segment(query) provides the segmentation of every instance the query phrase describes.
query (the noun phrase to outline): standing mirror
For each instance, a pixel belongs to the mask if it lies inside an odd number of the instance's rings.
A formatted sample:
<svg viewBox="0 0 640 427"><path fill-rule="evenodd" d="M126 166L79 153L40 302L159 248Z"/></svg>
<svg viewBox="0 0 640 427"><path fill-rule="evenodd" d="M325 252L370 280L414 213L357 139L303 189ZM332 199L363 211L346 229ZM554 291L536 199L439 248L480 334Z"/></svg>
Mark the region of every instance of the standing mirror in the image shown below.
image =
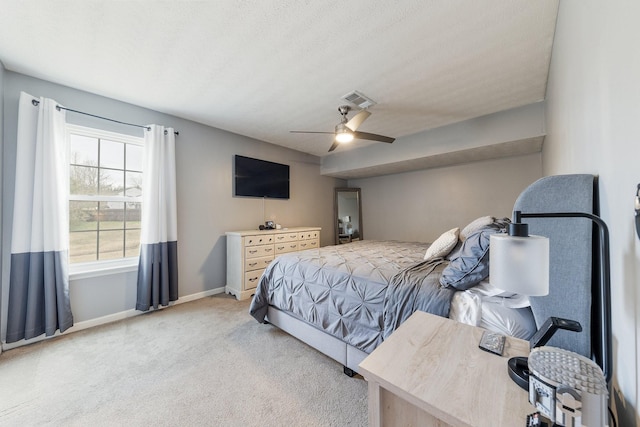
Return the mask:
<svg viewBox="0 0 640 427"><path fill-rule="evenodd" d="M334 220L335 222L335 244L342 244L363 239L362 222L362 213L360 188L335 188Z"/></svg>

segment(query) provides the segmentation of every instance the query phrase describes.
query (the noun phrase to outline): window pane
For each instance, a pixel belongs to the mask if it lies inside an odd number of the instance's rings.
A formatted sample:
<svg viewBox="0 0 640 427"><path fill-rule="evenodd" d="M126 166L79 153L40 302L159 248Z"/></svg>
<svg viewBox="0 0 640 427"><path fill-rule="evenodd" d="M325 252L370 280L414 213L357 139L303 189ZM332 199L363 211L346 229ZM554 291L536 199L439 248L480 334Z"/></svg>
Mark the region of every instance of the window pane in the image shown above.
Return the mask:
<svg viewBox="0 0 640 427"><path fill-rule="evenodd" d="M135 202L127 202L126 205L126 222L125 229L139 229L141 224L141 203Z"/></svg>
<svg viewBox="0 0 640 427"><path fill-rule="evenodd" d="M124 170L100 169L100 186L99 195L124 195Z"/></svg>
<svg viewBox="0 0 640 427"><path fill-rule="evenodd" d="M126 230L125 233L125 257L134 257L139 256L139 252L140 230Z"/></svg>
<svg viewBox="0 0 640 427"><path fill-rule="evenodd" d="M100 140L100 167L119 169L124 169L124 148L125 144L123 143L105 140Z"/></svg>
<svg viewBox="0 0 640 427"><path fill-rule="evenodd" d="M119 230L115 231L99 231L99 253L98 260L117 259L123 257L124 241L124 230Z"/></svg>
<svg viewBox="0 0 640 427"><path fill-rule="evenodd" d="M125 196L132 197L140 197L142 194L142 173L138 172L125 171Z"/></svg>
<svg viewBox="0 0 640 427"><path fill-rule="evenodd" d="M130 144L126 144L126 170L143 171L143 147L138 145Z"/></svg>
<svg viewBox="0 0 640 427"><path fill-rule="evenodd" d="M98 194L98 170L96 167L74 166L70 166L70 193L77 195L94 195Z"/></svg>
<svg viewBox="0 0 640 427"><path fill-rule="evenodd" d="M124 227L124 202L99 202L100 230L118 229L122 230Z"/></svg>
<svg viewBox="0 0 640 427"><path fill-rule="evenodd" d="M82 231L97 230L98 218L98 202L92 202L70 201L69 206L70 230L71 232L76 231Z"/></svg>
<svg viewBox="0 0 640 427"><path fill-rule="evenodd" d="M88 262L138 256L141 230L141 202L108 201L119 196L130 198L140 198L142 194L144 154L144 148L140 143L143 139L122 135L121 142L112 140L108 135L95 129L85 131L81 128L70 125L70 177L69 223L70 263Z"/></svg>
<svg viewBox="0 0 640 427"><path fill-rule="evenodd" d="M97 260L97 232L71 232L69 236L70 244L69 253L70 263L88 262Z"/></svg>
<svg viewBox="0 0 640 427"><path fill-rule="evenodd" d="M96 138L71 134L70 137L70 163L72 164L90 166L98 166L98 139Z"/></svg>

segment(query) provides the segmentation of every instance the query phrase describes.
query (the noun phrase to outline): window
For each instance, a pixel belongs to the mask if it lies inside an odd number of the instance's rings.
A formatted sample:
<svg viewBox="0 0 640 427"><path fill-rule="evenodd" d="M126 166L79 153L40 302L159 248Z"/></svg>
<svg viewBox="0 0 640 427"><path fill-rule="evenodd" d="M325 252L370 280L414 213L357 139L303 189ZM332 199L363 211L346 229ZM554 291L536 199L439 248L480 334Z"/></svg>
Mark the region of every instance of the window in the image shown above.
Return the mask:
<svg viewBox="0 0 640 427"><path fill-rule="evenodd" d="M136 137L76 126L67 125L70 152L69 239L69 257L72 264L137 257L139 253L141 214L143 150L143 139Z"/></svg>

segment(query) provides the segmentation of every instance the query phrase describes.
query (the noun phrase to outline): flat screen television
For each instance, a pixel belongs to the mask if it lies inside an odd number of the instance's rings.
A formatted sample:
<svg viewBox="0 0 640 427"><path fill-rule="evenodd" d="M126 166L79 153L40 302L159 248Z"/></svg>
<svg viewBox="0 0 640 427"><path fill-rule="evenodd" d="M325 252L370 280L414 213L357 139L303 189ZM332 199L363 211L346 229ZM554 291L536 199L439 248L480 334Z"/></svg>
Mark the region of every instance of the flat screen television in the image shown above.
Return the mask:
<svg viewBox="0 0 640 427"><path fill-rule="evenodd" d="M289 172L289 165L282 164L236 155L235 154L234 169L234 195L248 197L260 197L284 199L290 199Z"/></svg>

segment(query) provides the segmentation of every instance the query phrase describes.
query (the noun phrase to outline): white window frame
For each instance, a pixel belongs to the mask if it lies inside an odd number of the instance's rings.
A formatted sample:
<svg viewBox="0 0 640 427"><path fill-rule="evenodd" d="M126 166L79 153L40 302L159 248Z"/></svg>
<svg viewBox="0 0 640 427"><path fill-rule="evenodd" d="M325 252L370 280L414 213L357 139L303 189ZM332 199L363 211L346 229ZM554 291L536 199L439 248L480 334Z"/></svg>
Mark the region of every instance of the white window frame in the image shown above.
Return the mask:
<svg viewBox="0 0 640 427"><path fill-rule="evenodd" d="M139 256L106 260L102 260L80 263L69 263L69 274L70 280L76 280L113 274L137 271L138 268ZM70 134L78 134L112 141L144 146L144 138L118 133L72 124L66 124L66 130L67 146L70 151ZM138 202L142 203L142 196L138 197L112 196L72 196L68 193L67 204L71 201L121 202Z"/></svg>

